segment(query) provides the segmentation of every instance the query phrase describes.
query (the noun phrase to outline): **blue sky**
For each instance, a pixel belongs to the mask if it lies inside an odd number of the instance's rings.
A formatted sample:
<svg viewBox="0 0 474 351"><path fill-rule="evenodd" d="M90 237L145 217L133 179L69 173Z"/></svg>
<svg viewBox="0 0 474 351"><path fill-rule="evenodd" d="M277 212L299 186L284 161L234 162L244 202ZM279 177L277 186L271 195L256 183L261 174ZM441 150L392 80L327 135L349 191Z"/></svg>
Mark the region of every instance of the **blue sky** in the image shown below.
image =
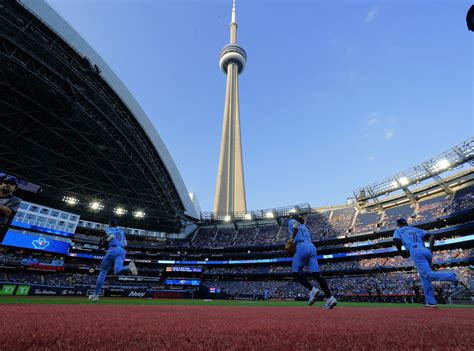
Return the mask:
<svg viewBox="0 0 474 351"><path fill-rule="evenodd" d="M261 209L308 202L314 207L345 202L355 188L383 179L440 153L474 135L473 97L473 73L474 33L467 31L465 20L470 1L279 1L237 0L238 41L248 53L247 70L239 77L244 166L248 209ZM218 67L218 52L228 42L231 1L91 0L48 0L55 10L74 27L104 59L125 84L149 116L170 151L189 191L196 193L203 210L211 210L214 196L224 104L225 77Z"/></svg>

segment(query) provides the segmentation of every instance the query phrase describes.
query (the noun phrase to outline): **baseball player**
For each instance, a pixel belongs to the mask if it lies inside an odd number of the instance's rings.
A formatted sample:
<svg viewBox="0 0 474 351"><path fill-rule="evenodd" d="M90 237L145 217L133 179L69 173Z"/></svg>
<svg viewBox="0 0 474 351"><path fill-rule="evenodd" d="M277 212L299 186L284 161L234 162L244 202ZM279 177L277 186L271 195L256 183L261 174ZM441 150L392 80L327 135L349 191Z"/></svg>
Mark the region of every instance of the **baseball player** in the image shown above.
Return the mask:
<svg viewBox="0 0 474 351"><path fill-rule="evenodd" d="M319 285L323 291L327 299L323 309L331 309L337 305L337 299L331 294L326 281L321 275L317 259L316 247L312 244L310 232L304 222L304 218L299 215L294 215L288 222L288 228L290 235L290 239L287 246L294 244L295 248L292 263L292 273L299 282L310 291L308 305L313 305L316 301L319 290L315 287L313 287L303 274L302 271L305 266L309 266L309 271L312 277L316 279Z"/></svg>
<svg viewBox="0 0 474 351"><path fill-rule="evenodd" d="M410 257L417 269L422 282L425 298L425 307L436 309L437 305L433 290L432 281L448 281L457 284L462 284L466 289L470 290L469 282L456 271L450 271L446 270L434 272L431 268L432 258L432 252L434 247L435 237L428 232L415 227L409 226L407 222L404 218L397 219L397 225L399 228L394 231L393 239L399 254L406 258ZM429 249L425 247L424 242L429 237ZM402 243L405 248L408 251L402 251Z"/></svg>
<svg viewBox="0 0 474 351"><path fill-rule="evenodd" d="M127 244L124 230L117 227L118 222L114 218L110 222L110 227L106 231L105 240L108 245L108 248L106 254L101 263L101 270L97 280L94 294L89 296L89 300L96 302L99 298L100 291L106 277L108 271L113 265L114 269L114 274L120 275L125 274L130 272L133 275L138 275L138 272L134 262L132 262L127 266L123 267L123 263L125 258L126 252L124 248Z"/></svg>

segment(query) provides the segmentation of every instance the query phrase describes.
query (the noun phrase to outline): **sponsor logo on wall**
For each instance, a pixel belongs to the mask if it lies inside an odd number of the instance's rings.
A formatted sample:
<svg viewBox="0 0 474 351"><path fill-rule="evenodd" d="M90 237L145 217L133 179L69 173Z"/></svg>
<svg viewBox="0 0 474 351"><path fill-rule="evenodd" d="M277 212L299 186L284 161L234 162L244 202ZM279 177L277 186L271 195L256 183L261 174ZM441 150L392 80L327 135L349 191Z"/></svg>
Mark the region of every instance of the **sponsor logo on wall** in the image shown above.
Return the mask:
<svg viewBox="0 0 474 351"><path fill-rule="evenodd" d="M146 292L141 292L131 291L128 295L128 297L140 297L140 298L145 296Z"/></svg>
<svg viewBox="0 0 474 351"><path fill-rule="evenodd" d="M94 294L95 292L95 290L93 289L88 289L86 293L86 296L89 296ZM102 288L99 293L99 296L104 296L104 291Z"/></svg>
<svg viewBox="0 0 474 351"><path fill-rule="evenodd" d="M3 285L2 289L0 291L0 295L5 296L9 296L13 295L16 287L16 285Z"/></svg>
<svg viewBox="0 0 474 351"><path fill-rule="evenodd" d="M80 291L73 290L69 289L64 289L62 290L61 291L61 295L66 296L72 296L77 295Z"/></svg>
<svg viewBox="0 0 474 351"><path fill-rule="evenodd" d="M28 267L28 269L34 270L51 271L64 271L65 269L65 267L64 266L60 266L47 264L29 264Z"/></svg>
<svg viewBox="0 0 474 351"><path fill-rule="evenodd" d="M153 298L184 298L185 296L186 295L182 292L172 292L158 291L154 291L152 295Z"/></svg>
<svg viewBox="0 0 474 351"><path fill-rule="evenodd" d="M18 286L16 293L17 296L28 296L29 292L31 288L31 286L30 285L26 285L24 286Z"/></svg>
<svg viewBox="0 0 474 351"><path fill-rule="evenodd" d="M47 248L50 244L50 242L45 238L41 237L37 239L32 241L32 244L35 249L43 250Z"/></svg>
<svg viewBox="0 0 474 351"><path fill-rule="evenodd" d="M110 288L109 291L112 292L124 292L124 289L122 288Z"/></svg>
<svg viewBox="0 0 474 351"><path fill-rule="evenodd" d="M50 289L46 289L36 288L33 292L34 295L57 295L58 292L55 290Z"/></svg>

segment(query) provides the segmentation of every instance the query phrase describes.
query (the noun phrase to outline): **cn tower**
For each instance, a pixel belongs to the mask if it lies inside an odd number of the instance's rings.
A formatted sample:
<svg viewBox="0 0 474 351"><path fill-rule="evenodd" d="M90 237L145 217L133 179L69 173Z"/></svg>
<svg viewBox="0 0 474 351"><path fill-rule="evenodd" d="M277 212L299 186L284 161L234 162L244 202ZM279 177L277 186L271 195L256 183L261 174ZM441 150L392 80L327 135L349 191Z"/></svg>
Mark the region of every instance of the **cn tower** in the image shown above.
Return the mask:
<svg viewBox="0 0 474 351"><path fill-rule="evenodd" d="M246 201L242 154L239 105L238 75L244 71L247 58L245 50L237 44L237 26L235 0L233 0L232 14L230 26L230 43L221 50L219 64L222 71L227 77L221 145L213 212L218 215L227 216L240 212L246 212Z"/></svg>

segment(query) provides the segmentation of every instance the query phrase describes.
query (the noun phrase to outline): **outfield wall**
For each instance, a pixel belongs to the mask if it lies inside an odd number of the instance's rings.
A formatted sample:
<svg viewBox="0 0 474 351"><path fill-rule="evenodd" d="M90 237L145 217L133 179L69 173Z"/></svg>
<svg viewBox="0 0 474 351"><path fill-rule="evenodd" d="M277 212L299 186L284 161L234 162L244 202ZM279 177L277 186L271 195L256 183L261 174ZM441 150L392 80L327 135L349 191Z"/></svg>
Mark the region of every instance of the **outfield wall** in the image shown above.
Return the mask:
<svg viewBox="0 0 474 351"><path fill-rule="evenodd" d="M0 282L0 296L83 296L85 297L91 295L94 291L94 287L90 286L77 286L73 287L63 286L53 286L34 284L28 284L4 282ZM194 298L194 292L187 290L154 290L150 289L124 286L125 287L112 287L101 289L100 296L108 297L149 298L170 298L179 299Z"/></svg>

